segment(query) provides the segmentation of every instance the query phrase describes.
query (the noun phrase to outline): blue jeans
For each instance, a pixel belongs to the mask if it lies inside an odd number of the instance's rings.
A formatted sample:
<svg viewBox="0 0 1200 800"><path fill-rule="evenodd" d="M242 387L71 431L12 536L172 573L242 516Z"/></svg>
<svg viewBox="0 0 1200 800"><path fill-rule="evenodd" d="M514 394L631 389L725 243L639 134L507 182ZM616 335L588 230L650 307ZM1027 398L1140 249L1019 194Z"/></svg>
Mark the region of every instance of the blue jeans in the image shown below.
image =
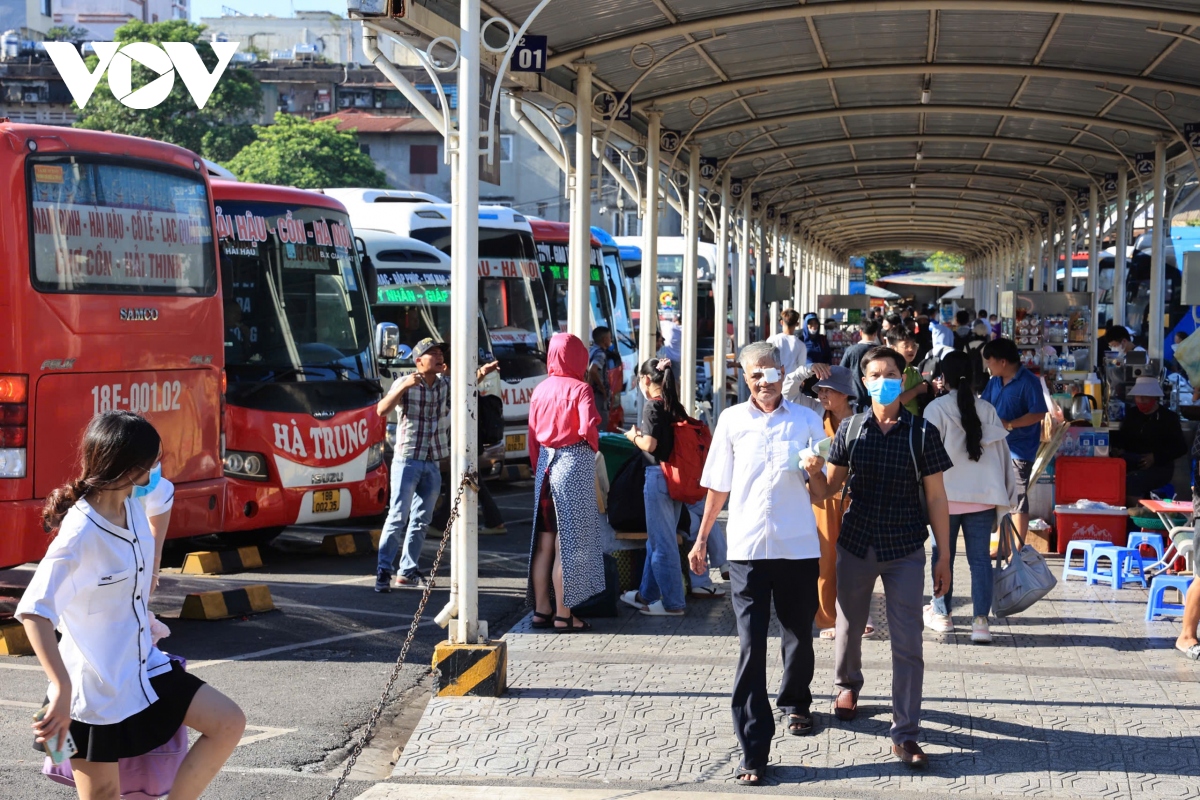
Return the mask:
<svg viewBox="0 0 1200 800"><path fill-rule="evenodd" d="M403 551L398 571L401 576L412 577L418 572L418 563L426 533L441 487L441 475L436 461L412 460L396 457L392 461L390 478L391 496L389 512L382 531L378 556L378 569L394 574L403 534Z"/></svg>
<svg viewBox="0 0 1200 800"><path fill-rule="evenodd" d="M685 606L683 579L679 548L676 538L681 508L681 503L672 499L668 493L666 482L660 467L652 465L645 470L644 502L647 525L647 554L639 594L647 604L661 600L665 610L672 611L682 610Z"/></svg>
<svg viewBox="0 0 1200 800"><path fill-rule="evenodd" d="M960 515L949 515L949 549L952 566L956 551L958 535L961 526L965 542L966 554L971 576L971 593L973 605L973 615L986 617L990 614L993 592L993 567L990 555L990 536L996 520L994 509ZM943 598L933 598L933 610L939 614L949 614L952 604L953 578L950 587ZM938 561L938 548L935 541L933 546L931 568Z"/></svg>
<svg viewBox="0 0 1200 800"><path fill-rule="evenodd" d="M727 541L722 527L719 521L712 526L707 543L708 566L718 569L727 562ZM694 542L698 534L705 507L705 499L687 506L690 520L690 529L684 536ZM696 575L693 571L690 576L692 588L708 588L713 585L707 569L702 575Z"/></svg>

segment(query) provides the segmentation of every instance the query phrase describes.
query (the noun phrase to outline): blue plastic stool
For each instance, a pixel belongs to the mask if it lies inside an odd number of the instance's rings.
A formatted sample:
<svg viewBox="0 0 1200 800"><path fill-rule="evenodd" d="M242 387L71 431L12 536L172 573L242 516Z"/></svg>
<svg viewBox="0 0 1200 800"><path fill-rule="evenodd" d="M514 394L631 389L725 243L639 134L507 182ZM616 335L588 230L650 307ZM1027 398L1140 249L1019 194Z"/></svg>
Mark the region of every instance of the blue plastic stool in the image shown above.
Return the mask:
<svg viewBox="0 0 1200 800"><path fill-rule="evenodd" d="M1145 620L1150 622L1156 615L1169 616L1183 616L1184 605L1163 603L1164 591L1169 588L1178 589L1185 597L1194 579L1193 576L1169 575L1158 575L1153 578L1149 591Z"/></svg>
<svg viewBox="0 0 1200 800"><path fill-rule="evenodd" d="M1135 578L1132 572L1135 559L1138 570L1137 579L1143 587L1147 586L1144 562L1139 550L1135 548L1110 545L1093 548L1091 555L1091 565L1086 579L1089 585L1102 581L1108 581L1114 590L1122 588L1125 581ZM1097 564L1101 558L1107 558L1111 564L1111 570L1101 570Z"/></svg>
<svg viewBox="0 0 1200 800"><path fill-rule="evenodd" d="M1061 580L1065 582L1070 574L1087 579L1093 566L1092 555L1096 547L1111 546L1111 542L1100 540L1074 540L1068 543L1064 559L1064 565ZM1072 554L1083 553L1084 567L1071 567Z"/></svg>
<svg viewBox="0 0 1200 800"><path fill-rule="evenodd" d="M1141 531L1128 534L1127 547L1136 548L1142 545L1147 545L1154 549L1156 556L1155 562L1161 561L1164 553L1164 540L1162 535L1154 532Z"/></svg>

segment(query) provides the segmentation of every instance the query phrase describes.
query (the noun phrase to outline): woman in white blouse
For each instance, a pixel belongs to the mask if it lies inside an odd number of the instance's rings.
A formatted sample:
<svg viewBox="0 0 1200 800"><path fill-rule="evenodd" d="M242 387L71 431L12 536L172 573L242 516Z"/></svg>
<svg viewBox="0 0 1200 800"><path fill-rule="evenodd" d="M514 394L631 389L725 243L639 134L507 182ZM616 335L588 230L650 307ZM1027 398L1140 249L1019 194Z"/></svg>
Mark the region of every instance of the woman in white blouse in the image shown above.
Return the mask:
<svg viewBox="0 0 1200 800"><path fill-rule="evenodd" d="M57 533L16 610L49 681L49 711L34 727L37 744L60 746L69 730L78 752L70 759L78 792L82 800L115 800L119 795L119 759L137 757L168 742L183 724L201 733L178 771L170 796L175 800L197 799L231 754L244 731L245 719L238 705L174 663L152 644L148 603L156 561L155 541L140 498L154 491L161 479L161 441L152 424L134 413L114 411L95 416L83 436L80 477L50 494L42 517Z"/></svg>
<svg viewBox="0 0 1200 800"><path fill-rule="evenodd" d="M972 372L970 356L955 351L944 356L940 363L941 374L951 392L931 402L923 417L937 428L954 466L943 475L949 505L950 521L949 547L952 561L957 547L958 531L962 530L970 573L973 610L971 641L980 644L991 643L989 618L992 602L992 565L990 557L990 538L996 522L997 510L1012 508L1016 502L1016 480L1007 443L1007 432L991 404L974 396L970 384ZM934 599L924 610L925 625L940 634L954 631L951 608L953 586L952 582L945 595ZM935 542L932 561L937 562L938 548Z"/></svg>

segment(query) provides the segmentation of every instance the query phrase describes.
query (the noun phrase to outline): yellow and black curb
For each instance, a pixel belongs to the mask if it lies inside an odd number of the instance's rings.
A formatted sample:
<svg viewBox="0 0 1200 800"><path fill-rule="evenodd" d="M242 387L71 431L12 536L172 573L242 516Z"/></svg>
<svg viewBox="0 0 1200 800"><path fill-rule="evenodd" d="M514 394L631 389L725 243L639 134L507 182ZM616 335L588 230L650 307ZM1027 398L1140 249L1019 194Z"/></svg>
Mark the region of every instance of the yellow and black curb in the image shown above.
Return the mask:
<svg viewBox="0 0 1200 800"><path fill-rule="evenodd" d="M507 642L498 640L487 644L460 644L441 642L435 646L432 665L437 675L437 697L471 696L484 697L499 697L505 692L507 679Z"/></svg>
<svg viewBox="0 0 1200 800"><path fill-rule="evenodd" d="M356 555L377 552L382 532L381 528L372 530L352 533L329 534L325 536L322 542L320 550L323 555L344 556Z"/></svg>
<svg viewBox="0 0 1200 800"><path fill-rule="evenodd" d="M34 651L27 637L22 623L14 619L0 621L0 655L15 656L22 656L33 655Z"/></svg>
<svg viewBox="0 0 1200 800"><path fill-rule="evenodd" d="M180 574L199 575L213 575L234 573L263 567L259 549L256 545L225 551L200 551L187 553Z"/></svg>
<svg viewBox="0 0 1200 800"><path fill-rule="evenodd" d="M217 620L276 610L268 585L252 585L246 587L232 590L195 593L186 596L180 615L180 619Z"/></svg>

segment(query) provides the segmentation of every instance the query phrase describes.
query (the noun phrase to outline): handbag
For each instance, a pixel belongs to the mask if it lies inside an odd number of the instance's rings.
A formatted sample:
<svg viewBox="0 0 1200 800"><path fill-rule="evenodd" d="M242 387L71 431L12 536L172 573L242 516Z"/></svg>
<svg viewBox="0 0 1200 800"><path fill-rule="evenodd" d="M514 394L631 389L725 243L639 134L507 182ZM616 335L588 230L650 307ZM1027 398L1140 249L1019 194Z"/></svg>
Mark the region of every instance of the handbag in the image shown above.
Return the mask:
<svg viewBox="0 0 1200 800"><path fill-rule="evenodd" d="M119 759L119 780L120 794L123 800L156 800L169 794L180 766L187 754L189 745L187 726L182 726L167 743L140 756ZM66 786L75 787L73 772L69 758L57 765L47 756L41 772L53 781ZM186 659L176 655L169 655L170 659L180 663L186 670Z"/></svg>
<svg viewBox="0 0 1200 800"><path fill-rule="evenodd" d="M1027 609L1051 591L1057 583L1043 556L1021 538L1010 515L1006 514L1000 523L1000 541L997 551L993 577L993 610L998 617L1006 617L1019 613Z"/></svg>

